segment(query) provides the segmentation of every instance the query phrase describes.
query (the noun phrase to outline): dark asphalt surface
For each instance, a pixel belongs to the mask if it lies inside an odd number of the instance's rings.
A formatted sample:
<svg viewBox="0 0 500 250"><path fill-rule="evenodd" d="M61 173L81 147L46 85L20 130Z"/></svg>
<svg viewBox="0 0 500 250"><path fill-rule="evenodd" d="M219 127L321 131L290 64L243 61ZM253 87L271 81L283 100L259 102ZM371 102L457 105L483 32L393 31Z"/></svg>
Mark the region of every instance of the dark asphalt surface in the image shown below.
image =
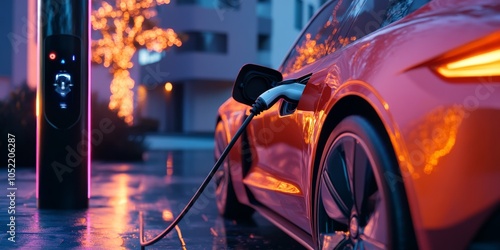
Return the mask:
<svg viewBox="0 0 500 250"><path fill-rule="evenodd" d="M5 193L0 196L0 249L140 249L139 236L139 212L143 212L148 240L164 229L188 201L213 165L213 150L176 150L148 152L146 161L139 163L110 163L94 162L92 176L92 195L89 209L72 211L40 210L36 209L35 184L35 169L16 168L16 229L15 242L8 241L9 205L7 186L7 169L1 168L0 192ZM214 195L215 187L212 183L179 225L179 230L172 232L157 244L146 249L303 249L303 247L258 214L254 215L250 221L242 223L222 219L217 212ZM186 242L183 248L181 241Z"/></svg>

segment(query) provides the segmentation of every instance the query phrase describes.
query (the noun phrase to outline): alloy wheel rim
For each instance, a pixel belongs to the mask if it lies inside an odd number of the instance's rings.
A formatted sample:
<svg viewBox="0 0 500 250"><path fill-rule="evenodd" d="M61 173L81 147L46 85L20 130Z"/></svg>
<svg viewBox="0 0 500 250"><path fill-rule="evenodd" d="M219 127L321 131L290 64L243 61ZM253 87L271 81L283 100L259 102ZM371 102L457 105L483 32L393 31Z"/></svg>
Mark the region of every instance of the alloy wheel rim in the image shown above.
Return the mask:
<svg viewBox="0 0 500 250"><path fill-rule="evenodd" d="M374 173L375 165L374 158L364 141L356 135L351 133L343 133L332 143L328 151L320 177L319 192L317 204L317 231L319 247L323 249L388 249L388 235L387 210L384 202L385 198Z"/></svg>

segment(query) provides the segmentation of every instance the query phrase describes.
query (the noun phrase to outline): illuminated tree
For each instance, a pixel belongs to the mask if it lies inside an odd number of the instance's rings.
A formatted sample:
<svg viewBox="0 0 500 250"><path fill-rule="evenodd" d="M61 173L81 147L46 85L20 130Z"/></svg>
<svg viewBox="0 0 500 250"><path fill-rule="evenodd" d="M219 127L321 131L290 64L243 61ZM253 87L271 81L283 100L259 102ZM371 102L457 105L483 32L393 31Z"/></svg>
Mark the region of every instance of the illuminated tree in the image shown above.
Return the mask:
<svg viewBox="0 0 500 250"><path fill-rule="evenodd" d="M120 117L123 117L128 124L132 124L133 120L133 94L134 80L130 77L129 69L133 67L131 60L138 48L144 47L152 51L160 52L173 46L181 46L182 43L175 32L171 29L162 29L157 27L152 19L158 14L155 9L156 5L169 4L171 0L115 0L115 7L105 1L101 1L100 7L92 13L91 19L92 29L100 31L102 36L99 40L92 41L92 61L110 68L110 73L114 76L110 86L111 93L109 107L112 110L117 110Z"/></svg>

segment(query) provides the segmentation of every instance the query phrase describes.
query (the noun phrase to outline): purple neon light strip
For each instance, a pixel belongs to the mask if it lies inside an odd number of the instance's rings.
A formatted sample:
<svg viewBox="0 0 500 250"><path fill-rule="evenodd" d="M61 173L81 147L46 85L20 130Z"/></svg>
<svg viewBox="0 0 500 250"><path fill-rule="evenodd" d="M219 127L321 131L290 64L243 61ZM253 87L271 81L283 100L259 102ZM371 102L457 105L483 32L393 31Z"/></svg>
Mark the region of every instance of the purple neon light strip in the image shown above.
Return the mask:
<svg viewBox="0 0 500 250"><path fill-rule="evenodd" d="M91 74L91 62L90 58L91 54L91 12L91 2L92 1L88 0L88 28L87 26L88 32L88 51L87 55L88 71L87 82L88 80L88 89L87 118L87 133L88 131L87 138L87 143L88 149L87 154L88 176L88 197L90 200L91 194L91 131L91 96L92 92L91 91L92 87Z"/></svg>
<svg viewBox="0 0 500 250"><path fill-rule="evenodd" d="M36 198L39 199L39 171L40 165L39 167L40 157L40 120L41 102L40 98L41 90L40 62L40 52L41 54L40 45L40 30L41 4L41 0L37 0L37 43L36 48L37 46L37 68L36 66L37 74L37 85L36 106L37 110L36 111L37 116L36 119Z"/></svg>

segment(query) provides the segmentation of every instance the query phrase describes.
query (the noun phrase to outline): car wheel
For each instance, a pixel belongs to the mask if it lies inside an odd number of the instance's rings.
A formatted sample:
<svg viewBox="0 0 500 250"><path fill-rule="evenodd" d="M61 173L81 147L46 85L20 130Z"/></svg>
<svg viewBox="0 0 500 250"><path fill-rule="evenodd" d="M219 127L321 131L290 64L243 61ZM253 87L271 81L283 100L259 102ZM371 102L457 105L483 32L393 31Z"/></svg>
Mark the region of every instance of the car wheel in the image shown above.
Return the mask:
<svg viewBox="0 0 500 250"><path fill-rule="evenodd" d="M406 249L415 248L412 227L402 181L390 181L395 179L401 180L395 157L387 144L372 125L365 119L359 116L350 116L340 122L330 135L325 146L320 162L316 189L314 218L316 242L319 249Z"/></svg>
<svg viewBox="0 0 500 250"><path fill-rule="evenodd" d="M214 176L216 188L215 192L216 194L216 202L219 213L224 217L231 219L249 219L255 210L239 202L233 187L230 172L230 167L229 160L226 159ZM215 158L218 159L228 144L226 133L222 122L218 122L216 127L215 138L216 145L215 146Z"/></svg>

